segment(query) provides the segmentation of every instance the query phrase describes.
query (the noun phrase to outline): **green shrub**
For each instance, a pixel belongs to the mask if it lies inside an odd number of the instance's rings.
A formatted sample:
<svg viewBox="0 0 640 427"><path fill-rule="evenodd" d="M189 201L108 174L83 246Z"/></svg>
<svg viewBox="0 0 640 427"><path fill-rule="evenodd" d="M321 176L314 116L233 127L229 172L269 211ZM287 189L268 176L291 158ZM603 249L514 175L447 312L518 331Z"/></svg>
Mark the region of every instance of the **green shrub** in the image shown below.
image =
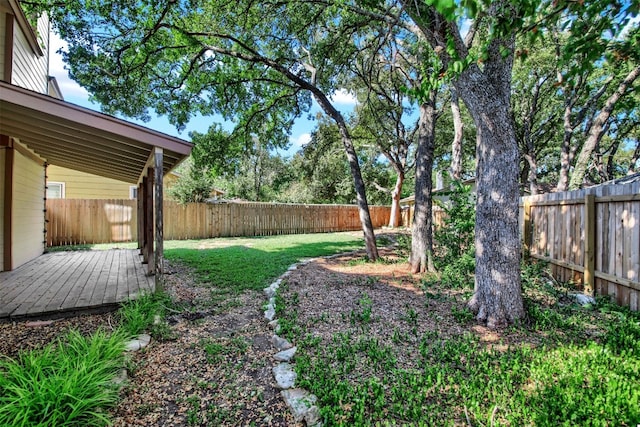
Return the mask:
<svg viewBox="0 0 640 427"><path fill-rule="evenodd" d="M475 269L475 249L474 245L475 225L475 204L470 185L466 186L458 181L454 181L452 190L445 194L450 197L448 203L440 203L445 212L444 224L436 229L434 234L435 254L435 266L441 273L441 282L448 288L472 288Z"/></svg>
<svg viewBox="0 0 640 427"><path fill-rule="evenodd" d="M0 360L0 426L91 426L108 424L109 420L105 409L115 404L118 398L118 388L113 381L124 364L124 342L122 334L116 333L108 335L101 330L90 337L84 337L78 332L72 331L65 338L42 349L22 352L16 360L8 359Z"/></svg>
<svg viewBox="0 0 640 427"><path fill-rule="evenodd" d="M442 227L436 228L434 235L435 242L437 246L438 260L441 263L447 263L454 262L474 246L475 226L475 199L473 195L471 186L467 186L458 181L453 181L451 190L443 194L449 197L448 202L442 202L436 201L444 210L445 214Z"/></svg>

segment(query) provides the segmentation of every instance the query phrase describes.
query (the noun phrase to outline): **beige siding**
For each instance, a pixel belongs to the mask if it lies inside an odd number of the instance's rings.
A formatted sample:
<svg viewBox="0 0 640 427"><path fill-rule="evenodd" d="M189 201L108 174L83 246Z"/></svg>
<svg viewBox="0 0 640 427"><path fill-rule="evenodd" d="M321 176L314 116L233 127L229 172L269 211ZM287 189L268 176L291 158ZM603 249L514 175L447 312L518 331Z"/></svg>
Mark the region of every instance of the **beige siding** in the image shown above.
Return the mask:
<svg viewBox="0 0 640 427"><path fill-rule="evenodd" d="M14 160L12 221L12 247L13 269L42 254L44 250L44 200L44 167L21 154L16 149Z"/></svg>
<svg viewBox="0 0 640 427"><path fill-rule="evenodd" d="M0 166L2 166L0 169L0 188L0 271L4 270L3 266L4 254L4 233L3 235L4 227L4 176L5 154L5 150L0 149Z"/></svg>
<svg viewBox="0 0 640 427"><path fill-rule="evenodd" d="M130 194L129 189L131 184L116 180L52 165L47 167L47 180L53 182L61 182L65 183L65 197L69 199L129 199Z"/></svg>
<svg viewBox="0 0 640 427"><path fill-rule="evenodd" d="M14 36L13 69L12 83L19 86L41 93L48 93L47 78L48 74L47 65L48 21L44 15L38 21L38 41L45 54L41 56L35 53L29 44L25 35L19 25L14 25Z"/></svg>
<svg viewBox="0 0 640 427"><path fill-rule="evenodd" d="M130 186L135 185L129 183L82 172L53 165L49 165L47 169L47 180L50 182L61 182L65 184L65 198L70 199L130 199ZM168 188L178 179L174 174L167 174L163 180L165 193L164 195L165 199L169 199L169 195L166 193Z"/></svg>

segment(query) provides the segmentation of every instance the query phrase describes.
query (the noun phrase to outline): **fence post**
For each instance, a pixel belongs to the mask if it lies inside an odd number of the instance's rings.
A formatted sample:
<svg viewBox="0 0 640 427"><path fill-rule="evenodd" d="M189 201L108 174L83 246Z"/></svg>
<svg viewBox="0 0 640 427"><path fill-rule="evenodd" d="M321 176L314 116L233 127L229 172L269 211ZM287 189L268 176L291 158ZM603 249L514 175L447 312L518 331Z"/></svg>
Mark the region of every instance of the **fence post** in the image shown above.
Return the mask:
<svg viewBox="0 0 640 427"><path fill-rule="evenodd" d="M531 203L528 199L525 199L524 204L523 230L523 242L524 248L523 255L523 259L528 259L530 254L532 241L531 213L532 208Z"/></svg>
<svg viewBox="0 0 640 427"><path fill-rule="evenodd" d="M585 235L584 242L585 247L584 264L584 291L586 295L594 296L595 282L594 272L595 270L595 231L596 226L595 215L595 196L592 194L585 195L584 218Z"/></svg>

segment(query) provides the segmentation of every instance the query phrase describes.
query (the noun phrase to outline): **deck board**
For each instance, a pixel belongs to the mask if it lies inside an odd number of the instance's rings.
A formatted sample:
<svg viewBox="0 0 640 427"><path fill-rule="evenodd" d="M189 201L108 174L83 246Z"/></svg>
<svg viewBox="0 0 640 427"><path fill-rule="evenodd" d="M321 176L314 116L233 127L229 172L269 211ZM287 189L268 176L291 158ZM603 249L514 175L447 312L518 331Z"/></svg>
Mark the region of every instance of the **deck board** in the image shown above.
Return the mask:
<svg viewBox="0 0 640 427"><path fill-rule="evenodd" d="M98 251L56 252L43 255L10 272L0 272L0 318L47 317L90 309L114 307L119 303L135 297L142 292L154 291L155 283L154 278L147 275L137 250L119 250Z"/></svg>
<svg viewBox="0 0 640 427"><path fill-rule="evenodd" d="M28 309L47 291L49 283L55 283L69 265L73 261L73 257L62 257L58 254L50 260L51 264L45 269L41 270L38 275L34 275L30 276L28 281L18 285L17 290L19 291L12 302L8 304L9 309L9 313L13 313L26 314Z"/></svg>

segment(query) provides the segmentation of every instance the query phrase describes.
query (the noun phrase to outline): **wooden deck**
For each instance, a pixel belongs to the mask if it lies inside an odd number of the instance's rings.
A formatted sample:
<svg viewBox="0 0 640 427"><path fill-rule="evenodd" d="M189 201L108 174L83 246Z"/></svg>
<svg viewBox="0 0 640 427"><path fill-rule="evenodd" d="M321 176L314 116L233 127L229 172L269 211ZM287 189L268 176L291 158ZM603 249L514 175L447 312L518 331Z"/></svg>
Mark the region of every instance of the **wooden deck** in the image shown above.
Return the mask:
<svg viewBox="0 0 640 427"><path fill-rule="evenodd" d="M117 304L135 296L144 291L151 291L155 288L154 276L147 276L137 250L109 250L98 251L56 252L45 254L9 272L0 272L0 319L30 317L59 317L77 312L103 310L115 308Z"/></svg>

